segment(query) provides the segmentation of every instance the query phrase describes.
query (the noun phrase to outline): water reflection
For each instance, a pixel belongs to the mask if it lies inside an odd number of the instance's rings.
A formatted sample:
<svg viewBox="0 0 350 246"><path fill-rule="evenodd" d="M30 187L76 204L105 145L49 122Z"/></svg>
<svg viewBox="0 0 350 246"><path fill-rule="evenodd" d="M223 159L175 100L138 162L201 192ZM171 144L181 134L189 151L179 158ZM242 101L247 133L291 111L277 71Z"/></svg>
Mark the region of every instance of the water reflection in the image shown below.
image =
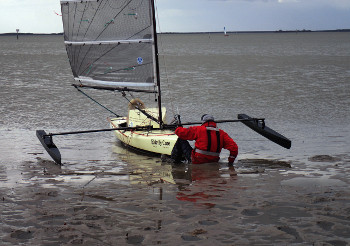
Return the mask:
<svg viewBox="0 0 350 246"><path fill-rule="evenodd" d="M173 168L173 177L176 178L176 182L179 191L177 193L176 198L181 201L193 202L196 206L208 208L213 208L216 204L216 200L221 198L223 193L227 192L232 187L232 183L236 180L237 174L233 166L229 167L223 166L225 164L219 163L209 163L211 164L193 165L180 169L179 167ZM181 182L186 179L190 183Z"/></svg>
<svg viewBox="0 0 350 246"><path fill-rule="evenodd" d="M175 183L172 174L172 166L168 164L162 163L161 159L158 156L150 154L146 152L142 153L133 149L126 147L119 141L115 142L112 148L114 158L121 160L122 162L126 164L123 168L126 169L125 171L134 175L130 175L130 184L145 184L150 186L154 184L159 183L165 182L173 184Z"/></svg>
<svg viewBox="0 0 350 246"><path fill-rule="evenodd" d="M194 203L195 207L208 208L212 208L216 206L223 197L227 196L231 190L237 188L238 175L252 176L258 176L267 169L276 169L285 171L291 168L291 162L287 161L264 159L242 159L235 163L235 167L231 166L227 166L227 162L217 163L212 163L199 165L175 164L169 161L162 161L159 156L156 156L145 153L141 154L139 151L126 147L119 142L114 142L113 150L116 159L120 159L124 163L128 173L135 174L129 176L131 184L144 184L151 186L162 183L171 184L176 185L177 189L175 192L176 199L179 201ZM159 195L162 201L163 186L155 186L160 188Z"/></svg>
<svg viewBox="0 0 350 246"><path fill-rule="evenodd" d="M138 151L125 147L121 143L116 142L113 147L113 152L118 155L116 157L127 163L128 173L132 170L135 175L130 176L130 182L133 184L146 184L150 186L159 183L165 183L177 185L177 189L176 198L180 201L194 202L196 206L203 206L207 208L211 208L215 206L215 200L221 197L223 193L229 190L232 185L230 184L238 177L234 167L228 167L226 163L214 163L198 165L178 164L174 164L170 162L163 161L157 156L151 155L144 153L143 155ZM162 199L163 188L160 186L160 199Z"/></svg>

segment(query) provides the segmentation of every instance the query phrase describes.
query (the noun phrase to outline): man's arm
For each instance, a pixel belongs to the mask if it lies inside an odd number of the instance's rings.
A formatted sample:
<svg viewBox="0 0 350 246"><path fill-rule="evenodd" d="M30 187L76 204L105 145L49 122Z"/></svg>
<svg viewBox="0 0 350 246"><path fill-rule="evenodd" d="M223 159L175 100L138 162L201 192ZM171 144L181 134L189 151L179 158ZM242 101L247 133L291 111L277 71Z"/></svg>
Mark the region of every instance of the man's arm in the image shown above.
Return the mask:
<svg viewBox="0 0 350 246"><path fill-rule="evenodd" d="M230 155L228 159L229 164L233 164L238 154L238 146L234 140L225 132L223 133L224 139L224 143L223 147L228 150L230 151Z"/></svg>
<svg viewBox="0 0 350 246"><path fill-rule="evenodd" d="M175 133L178 137L184 140L193 140L197 139L196 128L197 127L193 127L185 128L181 126L180 126L176 128Z"/></svg>

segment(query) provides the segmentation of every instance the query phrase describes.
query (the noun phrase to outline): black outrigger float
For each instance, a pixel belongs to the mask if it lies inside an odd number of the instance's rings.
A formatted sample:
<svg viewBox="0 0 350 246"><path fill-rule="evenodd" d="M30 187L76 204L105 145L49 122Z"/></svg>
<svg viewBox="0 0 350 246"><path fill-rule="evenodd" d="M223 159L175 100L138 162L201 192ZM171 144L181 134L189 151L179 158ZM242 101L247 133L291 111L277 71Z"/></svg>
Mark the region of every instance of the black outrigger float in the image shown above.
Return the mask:
<svg viewBox="0 0 350 246"><path fill-rule="evenodd" d="M243 120L241 122L253 130L272 141L281 146L287 149L291 149L291 140L282 135L268 127L265 126L265 122L263 121L258 121L253 119L247 115L245 114L238 114L238 119L239 119Z"/></svg>
<svg viewBox="0 0 350 246"><path fill-rule="evenodd" d="M43 130L37 130L36 133L37 136L43 146L47 152L57 164L61 165L61 155L59 150L55 144L53 142L52 136L48 134Z"/></svg>

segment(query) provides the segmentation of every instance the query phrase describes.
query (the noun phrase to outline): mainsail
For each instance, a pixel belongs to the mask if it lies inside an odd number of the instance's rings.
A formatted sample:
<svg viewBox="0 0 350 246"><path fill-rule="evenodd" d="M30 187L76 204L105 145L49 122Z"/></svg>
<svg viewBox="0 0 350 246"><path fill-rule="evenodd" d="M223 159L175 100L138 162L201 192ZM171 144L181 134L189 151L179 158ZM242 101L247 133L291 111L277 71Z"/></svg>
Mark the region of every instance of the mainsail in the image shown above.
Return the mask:
<svg viewBox="0 0 350 246"><path fill-rule="evenodd" d="M158 82L157 74L156 47L155 42L156 38L153 5L153 0L61 0L62 14L65 43L74 78L82 84L94 86L99 85L110 87L152 87L154 91Z"/></svg>

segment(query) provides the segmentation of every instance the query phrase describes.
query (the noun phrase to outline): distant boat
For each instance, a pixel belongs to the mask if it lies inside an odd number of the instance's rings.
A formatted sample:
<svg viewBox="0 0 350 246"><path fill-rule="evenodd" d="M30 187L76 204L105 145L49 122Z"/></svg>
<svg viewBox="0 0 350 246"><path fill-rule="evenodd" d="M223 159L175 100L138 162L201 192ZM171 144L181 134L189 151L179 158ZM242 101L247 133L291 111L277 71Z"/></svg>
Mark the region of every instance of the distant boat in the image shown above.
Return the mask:
<svg viewBox="0 0 350 246"><path fill-rule="evenodd" d="M229 36L226 31L226 27L224 27L224 36Z"/></svg>

